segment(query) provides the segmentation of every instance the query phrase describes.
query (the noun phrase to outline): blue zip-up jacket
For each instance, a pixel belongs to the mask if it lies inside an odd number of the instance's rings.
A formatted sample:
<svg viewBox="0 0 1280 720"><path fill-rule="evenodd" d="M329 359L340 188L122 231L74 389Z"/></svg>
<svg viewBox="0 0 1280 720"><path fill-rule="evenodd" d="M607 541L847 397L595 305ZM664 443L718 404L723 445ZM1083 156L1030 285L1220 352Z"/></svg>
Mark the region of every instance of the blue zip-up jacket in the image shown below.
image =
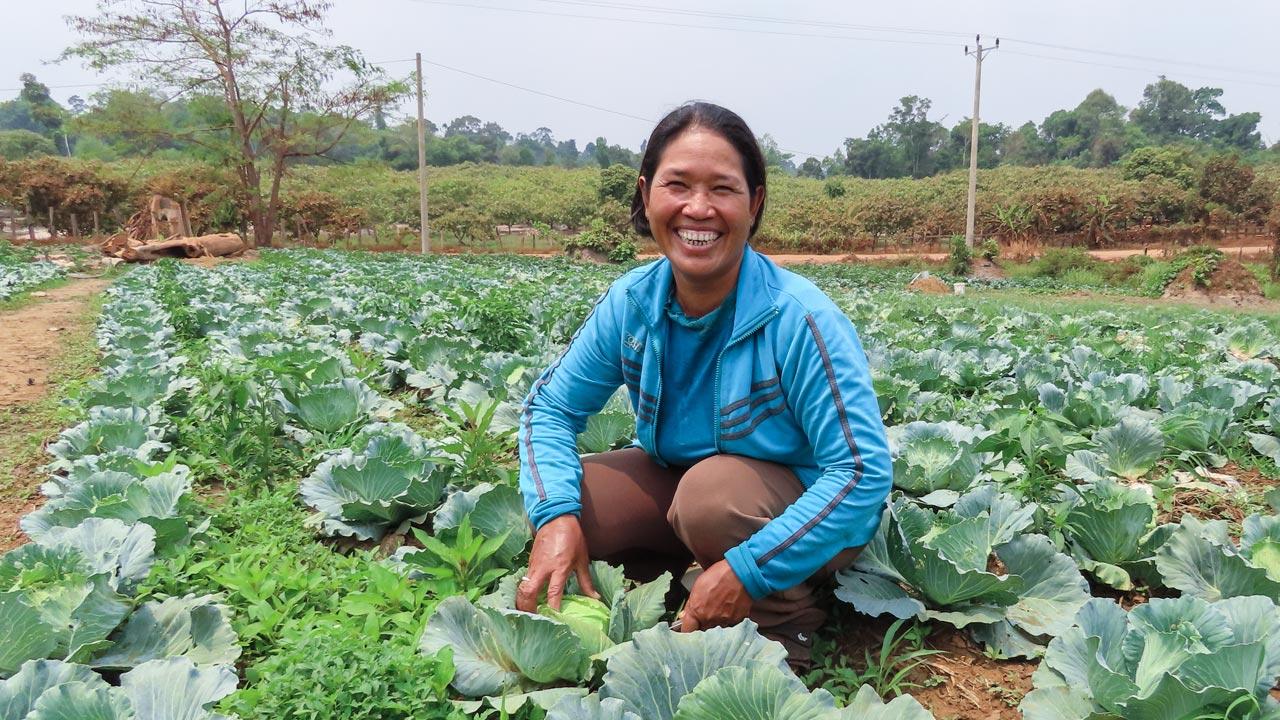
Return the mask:
<svg viewBox="0 0 1280 720"><path fill-rule="evenodd" d="M726 555L726 559L752 597L759 599L803 582L844 548L865 545L875 534L892 481L891 458L865 355L850 320L809 280L782 269L747 245L736 287L736 310L732 330L715 370L714 406L720 409L715 435L717 451L788 465L807 489L788 509ZM673 277L668 260L662 259L627 272L600 298L564 352L535 382L524 404L519 432L520 484L528 516L537 529L559 515L580 513L581 462L576 451L576 436L624 382L636 411L638 444L655 460L655 420L662 402L661 366L667 319L664 307L672 291Z"/></svg>

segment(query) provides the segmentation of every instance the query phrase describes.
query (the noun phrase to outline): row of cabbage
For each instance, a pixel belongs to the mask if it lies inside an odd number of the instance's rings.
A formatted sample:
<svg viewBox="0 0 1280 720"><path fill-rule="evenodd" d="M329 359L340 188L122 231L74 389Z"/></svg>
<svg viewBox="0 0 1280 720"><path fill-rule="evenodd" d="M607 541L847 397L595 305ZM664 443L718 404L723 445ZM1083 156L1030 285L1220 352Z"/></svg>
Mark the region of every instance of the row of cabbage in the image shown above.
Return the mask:
<svg viewBox="0 0 1280 720"><path fill-rule="evenodd" d="M748 622L731 635L677 636L662 622L670 576L640 586L624 580L619 569L598 563L593 570L603 603L575 597L563 611L532 615L514 610L514 582L531 538L509 467L518 404L537 373L567 339L582 316L573 309L581 279L567 273L541 307L524 302L502 334L480 326L486 315L508 309L499 298L515 283L548 283L532 271L503 265L460 276L455 263L356 262L353 256L273 255L263 266L225 266L216 272L177 267L172 278L182 299L183 337L204 345L206 371L253 377L266 413L278 418L272 430L298 446L311 469L299 484L300 499L314 511L311 522L319 534L357 541L383 541L416 528L419 548L404 547L389 561L414 577L440 573L438 550L474 536L486 542L485 566L474 568L478 581L441 600L420 641L422 652L433 655L449 647L457 671L452 683L462 709L473 713L486 704L512 712L529 701L551 711L551 717L672 717L683 696L703 687L686 705L718 701L716 671L732 666L760 684L753 702L801 702L832 717L842 717L828 693L811 694L787 668L779 647L763 641ZM690 664L667 688L668 708L650 709L634 691L610 691L612 669L634 663L651 678L661 677L664 651L630 659L645 641L682 645ZM595 418L581 438L583 449L607 449L628 440L634 426L630 414L620 406ZM887 704L864 692L855 707L885 718L928 716L911 698ZM421 415L444 419L429 438L392 419L408 403ZM587 698L587 688L608 663L599 694Z"/></svg>
<svg viewBox="0 0 1280 720"><path fill-rule="evenodd" d="M191 474L177 462L166 441L171 429L166 411L191 385L179 377L185 358L177 353L168 314L150 292L155 273L140 269L112 288L97 329L103 369L78 398L87 410L87 419L62 433L47 449L53 458L41 508L23 517L20 525L32 541L0 556L0 711L0 718L83 718L155 720L218 718L209 708L237 687L234 665L241 651L226 608L217 597L192 595L141 600L136 593L153 566L188 543L204 529L190 500Z"/></svg>
<svg viewBox="0 0 1280 720"><path fill-rule="evenodd" d="M863 613L918 618L966 628L995 654L1034 656L1049 652L1023 710L1035 717L1135 716L1176 700L1186 713L1264 711L1278 656L1236 625L1248 608L1255 627L1274 620L1279 573L1273 563L1275 517L1251 517L1235 543L1225 521L1156 524L1170 469L1218 466L1239 452L1278 460L1276 340L1268 326L1206 314L1193 318L1093 311L1052 315L1016 310L996 315L878 294L827 279L822 283L857 323L869 355L895 454L896 493L876 539L855 568L841 576L838 594ZM518 399L568 338L610 276L607 269L503 259L469 261L291 253L271 256L263 266L226 266L213 273L187 268L177 276L185 300L181 324L189 335L207 338L213 361L242 368L269 386L262 394L284 433L317 452L300 491L320 532L370 541L418 527L427 550L402 550L396 559L411 572L439 572L431 541L474 531L497 547L482 595L472 589L442 603L422 640L424 653L454 647L457 692L495 706L534 701L561 717L663 717L627 698L613 668L665 634L653 605L640 623L621 620L624 596L652 597L656 589L619 585L616 598L607 594L594 631L571 617L531 617L511 609L510 584L529 539L509 470ZM1101 691L1063 670L1081 653L1063 648L1068 638L1099 633L1088 617L1123 611L1110 600L1091 600L1089 579L1123 589L1141 585L1184 598L1157 598L1123 617L1128 625L1106 639L1121 648L1087 672L1116 682ZM815 718L834 709L762 671L712 683L721 663L679 686L665 670L646 669L676 701L704 683L761 689L757 702L815 703ZM606 450L630 439L631 417L620 397L579 437L582 452ZM386 420L397 409L387 393L442 420L426 437ZM1221 651L1258 658L1209 678L1189 660ZM1203 617L1219 618L1214 641L1177 644L1166 636ZM892 717L909 717L919 706L897 703ZM594 678L600 692L579 701Z"/></svg>
<svg viewBox="0 0 1280 720"><path fill-rule="evenodd" d="M65 272L62 267L52 262L34 259L33 254L11 246L5 241L0 241L0 301L5 300L23 291L64 276Z"/></svg>
<svg viewBox="0 0 1280 720"><path fill-rule="evenodd" d="M1185 612L1230 598L1264 597L1273 614L1280 567L1270 565L1276 517L1250 517L1240 543L1231 542L1226 521L1202 522L1189 515L1176 525L1155 523L1166 469L1221 466L1232 453L1253 453L1280 462L1275 335L1262 323L1226 320L1220 316L1159 320L1097 311L1053 316L1021 311L986 317L966 307L925 311L838 285L830 288L862 330L891 437L898 490L876 539L855 568L841 576L838 594L865 614L915 617L967 629L994 654L1039 657L1050 639L1078 629L1075 614L1095 605L1087 578L1123 590L1139 585L1186 595L1185 599L1152 601L1151 609L1173 601ZM468 310L529 283L529 266L512 261L498 274L474 273L441 279L439 267L412 262L312 258L295 258L319 298L341 297L379 306L378 316L349 317L341 332L382 361L380 383L424 393L440 410L488 401L498 422L489 429L509 433L515 410L508 399L523 396L534 369L545 365L575 323L547 324L540 308L557 304L585 306L607 278L592 270L559 268L577 284L541 279L528 312L509 313L505 335L469 322ZM1267 704L1258 691L1275 658L1265 652L1253 671L1194 688L1202 712L1235 702ZM1164 702L1180 660L1163 673L1145 674L1129 696L1099 700L1090 712L1122 712L1126 702ZM522 526L517 497L508 489L509 501L485 503L478 528L490 535ZM455 527L462 514L448 501L438 511L421 504L409 520L437 519L437 531ZM463 489L449 497L471 507L506 486ZM327 514L335 531L359 509L329 505ZM602 432L603 449L626 437L629 426L618 423L619 433ZM507 665L510 658L478 658L480 672ZM337 463L309 478L311 484L327 481ZM377 537L379 528L364 528L362 537ZM479 301L459 300L458 288ZM1034 694L1027 712L1040 712ZM1185 656L1210 652L1196 645Z"/></svg>

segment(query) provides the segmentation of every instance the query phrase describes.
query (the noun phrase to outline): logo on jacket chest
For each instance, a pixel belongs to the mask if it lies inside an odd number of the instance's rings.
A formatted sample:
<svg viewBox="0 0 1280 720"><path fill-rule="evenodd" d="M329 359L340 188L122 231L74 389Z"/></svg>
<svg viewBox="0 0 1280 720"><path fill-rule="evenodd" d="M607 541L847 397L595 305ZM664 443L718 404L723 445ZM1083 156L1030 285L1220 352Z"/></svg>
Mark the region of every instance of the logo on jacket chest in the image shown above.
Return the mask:
<svg viewBox="0 0 1280 720"><path fill-rule="evenodd" d="M624 339L624 344L633 351L639 354L643 354L643 350L644 346L642 342L632 334L627 334Z"/></svg>

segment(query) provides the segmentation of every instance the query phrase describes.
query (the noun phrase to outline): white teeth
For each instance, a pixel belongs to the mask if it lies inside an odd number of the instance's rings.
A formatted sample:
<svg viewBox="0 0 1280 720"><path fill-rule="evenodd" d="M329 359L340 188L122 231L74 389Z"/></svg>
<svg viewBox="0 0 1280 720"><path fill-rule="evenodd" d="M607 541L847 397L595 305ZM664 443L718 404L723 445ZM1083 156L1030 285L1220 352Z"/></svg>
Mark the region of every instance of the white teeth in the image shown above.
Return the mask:
<svg viewBox="0 0 1280 720"><path fill-rule="evenodd" d="M720 237L720 233L713 231L697 231L680 229L676 232L686 243L696 246L704 246L710 244Z"/></svg>

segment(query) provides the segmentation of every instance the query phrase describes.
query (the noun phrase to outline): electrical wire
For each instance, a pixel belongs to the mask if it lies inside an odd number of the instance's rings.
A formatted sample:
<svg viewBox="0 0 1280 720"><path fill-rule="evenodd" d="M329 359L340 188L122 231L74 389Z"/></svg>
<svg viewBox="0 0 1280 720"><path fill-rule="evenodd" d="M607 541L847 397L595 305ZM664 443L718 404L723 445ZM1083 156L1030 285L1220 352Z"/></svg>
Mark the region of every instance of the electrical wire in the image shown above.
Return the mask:
<svg viewBox="0 0 1280 720"><path fill-rule="evenodd" d="M749 33L776 36L829 39L924 46L955 47L955 42L944 42L827 34L789 32L785 31L726 27L652 20L633 19L516 8L479 5L448 0L413 0L417 3L459 7L463 8L535 15L618 22L633 25L638 24L691 29Z"/></svg>

